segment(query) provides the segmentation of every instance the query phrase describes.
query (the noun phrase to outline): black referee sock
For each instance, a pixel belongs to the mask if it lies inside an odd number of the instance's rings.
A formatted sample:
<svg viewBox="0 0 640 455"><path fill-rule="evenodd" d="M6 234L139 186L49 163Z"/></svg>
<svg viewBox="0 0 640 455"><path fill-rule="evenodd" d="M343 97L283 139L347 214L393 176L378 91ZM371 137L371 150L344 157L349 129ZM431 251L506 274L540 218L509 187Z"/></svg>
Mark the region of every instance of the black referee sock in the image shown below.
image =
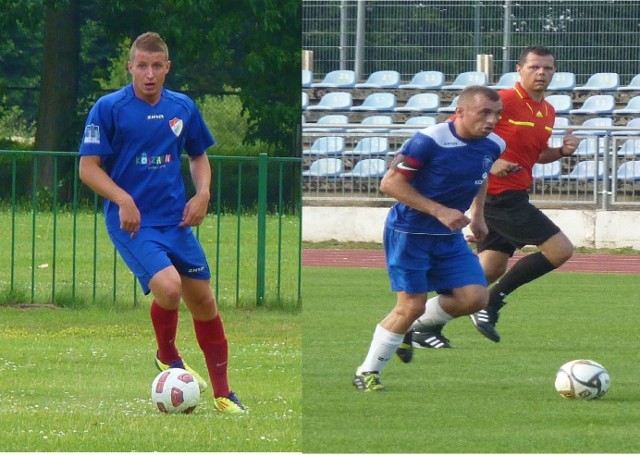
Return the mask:
<svg viewBox="0 0 640 455"><path fill-rule="evenodd" d="M523 285L552 271L556 268L541 252L536 252L528 255L517 261L511 269L506 273L500 279L491 289L488 307L498 310L505 305L504 298L518 288Z"/></svg>

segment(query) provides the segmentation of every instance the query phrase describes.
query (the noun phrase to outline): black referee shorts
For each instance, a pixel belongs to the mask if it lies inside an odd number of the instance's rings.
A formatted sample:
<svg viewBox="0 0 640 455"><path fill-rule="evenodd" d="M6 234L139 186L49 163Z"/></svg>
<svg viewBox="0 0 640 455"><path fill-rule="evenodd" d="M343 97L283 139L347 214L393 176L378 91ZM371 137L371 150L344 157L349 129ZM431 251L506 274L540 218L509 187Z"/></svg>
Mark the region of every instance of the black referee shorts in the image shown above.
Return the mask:
<svg viewBox="0 0 640 455"><path fill-rule="evenodd" d="M485 220L490 232L483 241L477 243L477 252L486 250L499 251L511 255L517 250L527 245L540 245L559 232L560 228L555 224L540 210L529 202L529 197L527 191L509 191L496 195L486 195L484 212Z"/></svg>

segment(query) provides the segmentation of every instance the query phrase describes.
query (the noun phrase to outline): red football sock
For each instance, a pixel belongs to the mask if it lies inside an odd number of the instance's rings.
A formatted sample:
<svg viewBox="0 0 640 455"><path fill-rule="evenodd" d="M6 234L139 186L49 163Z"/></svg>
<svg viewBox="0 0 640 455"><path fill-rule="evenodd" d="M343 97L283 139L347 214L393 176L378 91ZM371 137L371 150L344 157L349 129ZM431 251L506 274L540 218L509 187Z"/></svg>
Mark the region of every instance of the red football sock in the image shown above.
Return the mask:
<svg viewBox="0 0 640 455"><path fill-rule="evenodd" d="M198 320L194 320L194 325L196 337L201 348L204 354L206 363L214 394L215 397L228 396L230 392L227 373L228 365L228 344L220 315L217 315L214 319L204 321Z"/></svg>
<svg viewBox="0 0 640 455"><path fill-rule="evenodd" d="M160 361L168 365L175 361L180 359L175 343L178 321L178 310L165 309L158 304L154 299L150 308L151 319L155 334L158 347L157 355Z"/></svg>

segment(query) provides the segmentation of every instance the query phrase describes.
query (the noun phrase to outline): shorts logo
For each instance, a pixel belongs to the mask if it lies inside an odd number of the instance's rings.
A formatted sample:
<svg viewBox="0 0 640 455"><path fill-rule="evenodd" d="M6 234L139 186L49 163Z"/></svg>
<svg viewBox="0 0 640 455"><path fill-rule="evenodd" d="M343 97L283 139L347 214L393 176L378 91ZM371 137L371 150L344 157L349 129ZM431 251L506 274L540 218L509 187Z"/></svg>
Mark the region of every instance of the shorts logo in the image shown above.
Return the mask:
<svg viewBox="0 0 640 455"><path fill-rule="evenodd" d="M89 124L85 127L83 143L88 144L100 144L100 130L98 125L93 124Z"/></svg>
<svg viewBox="0 0 640 455"><path fill-rule="evenodd" d="M201 267L192 268L188 269L188 273L197 273L202 271L206 269L205 268L204 266L199 266Z"/></svg>
<svg viewBox="0 0 640 455"><path fill-rule="evenodd" d="M175 136L179 137L182 131L183 127L183 121L180 119L174 117L174 118L169 121L169 125L172 131L175 135Z"/></svg>

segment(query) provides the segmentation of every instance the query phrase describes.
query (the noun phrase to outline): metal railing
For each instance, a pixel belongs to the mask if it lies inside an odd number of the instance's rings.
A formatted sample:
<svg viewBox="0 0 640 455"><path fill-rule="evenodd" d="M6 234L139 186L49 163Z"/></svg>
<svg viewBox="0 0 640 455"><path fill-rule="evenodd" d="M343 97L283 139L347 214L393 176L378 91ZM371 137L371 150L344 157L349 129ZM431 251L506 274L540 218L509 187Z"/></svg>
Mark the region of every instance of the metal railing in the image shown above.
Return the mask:
<svg viewBox="0 0 640 455"><path fill-rule="evenodd" d="M78 177L78 154L71 152L31 152L2 150L0 154L0 217L2 225L0 256L0 296L5 302L26 303L52 303L64 306L128 302L136 305L141 299L139 286L114 249L104 227L101 198L82 185ZM301 190L299 158L271 157L263 154L258 157L235 157L209 156L213 173L209 214L196 231L209 260L215 297L222 306L247 306L262 305L297 309L301 303ZM51 188L42 185L42 174L47 174L54 183Z"/></svg>

